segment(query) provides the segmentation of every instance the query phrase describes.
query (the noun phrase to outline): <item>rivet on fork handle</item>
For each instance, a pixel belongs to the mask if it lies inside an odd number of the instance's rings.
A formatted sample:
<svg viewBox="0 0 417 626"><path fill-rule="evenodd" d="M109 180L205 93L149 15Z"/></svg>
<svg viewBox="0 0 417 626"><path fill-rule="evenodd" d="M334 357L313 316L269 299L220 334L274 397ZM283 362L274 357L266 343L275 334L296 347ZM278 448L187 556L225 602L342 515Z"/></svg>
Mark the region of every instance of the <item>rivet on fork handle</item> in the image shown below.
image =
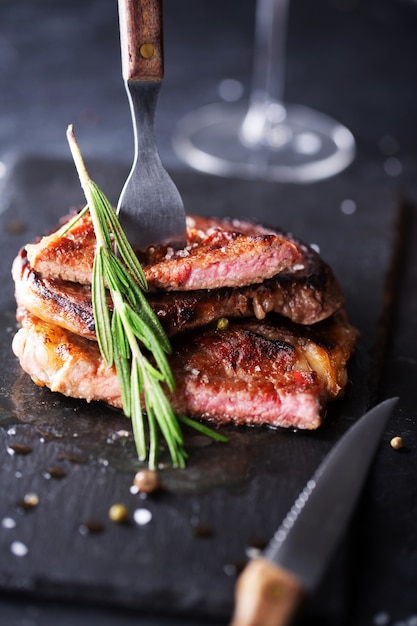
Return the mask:
<svg viewBox="0 0 417 626"><path fill-rule="evenodd" d="M152 44L145 43L140 46L140 53L143 58L147 59L151 59L154 54L155 50Z"/></svg>

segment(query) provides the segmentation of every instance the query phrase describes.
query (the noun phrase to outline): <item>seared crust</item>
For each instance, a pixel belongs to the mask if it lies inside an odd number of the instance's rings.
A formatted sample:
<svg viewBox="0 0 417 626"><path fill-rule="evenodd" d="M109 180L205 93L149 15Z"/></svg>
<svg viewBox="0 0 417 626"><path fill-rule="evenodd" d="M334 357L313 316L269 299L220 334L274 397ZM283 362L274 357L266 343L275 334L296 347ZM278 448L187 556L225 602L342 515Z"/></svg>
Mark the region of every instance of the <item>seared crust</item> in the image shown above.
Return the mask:
<svg viewBox="0 0 417 626"><path fill-rule="evenodd" d="M64 395L89 401L97 399L103 400L109 404L120 407L120 390L115 372L107 368L99 352L98 344L76 335L54 324L47 324L20 308L19 317L22 327L13 338L12 347L15 354L19 357L21 366L38 386L45 386Z"/></svg>
<svg viewBox="0 0 417 626"><path fill-rule="evenodd" d="M15 297L19 308L24 308L43 321L58 325L77 334L96 341L95 325L91 295L91 286L66 281L43 278L31 268L27 258L26 250L22 249L14 261L12 267L12 273L15 285Z"/></svg>

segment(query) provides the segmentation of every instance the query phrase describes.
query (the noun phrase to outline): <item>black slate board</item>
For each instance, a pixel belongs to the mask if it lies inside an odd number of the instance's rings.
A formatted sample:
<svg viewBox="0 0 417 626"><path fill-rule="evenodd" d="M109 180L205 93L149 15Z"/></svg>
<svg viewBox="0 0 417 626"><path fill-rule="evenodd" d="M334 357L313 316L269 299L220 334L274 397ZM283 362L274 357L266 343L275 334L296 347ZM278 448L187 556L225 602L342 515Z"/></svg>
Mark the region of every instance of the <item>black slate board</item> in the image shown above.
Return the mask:
<svg viewBox="0 0 417 626"><path fill-rule="evenodd" d="M296 496L327 451L353 421L373 402L384 338L390 276L399 221L398 203L391 189L372 186L364 177L362 186L352 186L349 174L314 186L298 187L217 179L193 173L172 173L183 195L188 212L252 218L293 231L299 237L320 247L323 257L331 263L345 291L350 319L361 330L361 341L350 368L351 384L346 398L330 407L325 425L315 433L225 428L229 444L210 444L198 437L189 437L190 462L187 469L163 471L164 492L143 500L129 491L135 467L132 438L116 436L117 431L129 429L129 423L116 412L99 405L91 406L55 395L32 384L11 354L10 343L15 330L13 289L9 265L20 246L52 228L71 205L83 203L73 164L33 157L16 164L6 180L2 195L3 212L0 216L1 289L0 490L0 523L9 518L16 522L15 528L0 527L0 590L31 594L37 597L88 600L151 611L226 618L232 607L235 576L247 558L247 547L262 545L269 539ZM89 167L92 176L115 202L127 169L96 162ZM151 521L142 527L136 524L114 525L108 520L107 511L114 502L124 502L131 514L142 507L151 513ZM81 523L94 519L104 524L104 532L85 536L80 531ZM26 492L39 495L39 506L23 513L18 507ZM44 477L49 466L61 466L66 474L62 480ZM28 455L9 454L12 443L28 444L32 450ZM25 556L16 556L10 549L13 541L20 541L29 549ZM349 216L340 210L343 200L353 200L357 210ZM343 602L343 592L335 591L335 602Z"/></svg>

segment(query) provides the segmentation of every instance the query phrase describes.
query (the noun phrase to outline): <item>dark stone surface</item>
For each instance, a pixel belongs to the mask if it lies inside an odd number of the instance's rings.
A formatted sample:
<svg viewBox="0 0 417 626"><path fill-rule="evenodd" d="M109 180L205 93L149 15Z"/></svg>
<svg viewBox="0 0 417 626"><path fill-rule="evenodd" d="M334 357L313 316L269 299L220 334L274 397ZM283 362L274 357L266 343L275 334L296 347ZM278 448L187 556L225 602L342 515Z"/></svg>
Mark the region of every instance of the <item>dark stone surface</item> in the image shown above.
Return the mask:
<svg viewBox="0 0 417 626"><path fill-rule="evenodd" d="M253 217L292 230L300 237L319 245L324 258L333 265L346 293L349 315L363 335L351 368L352 388L347 398L332 408L323 430L314 434L233 431L228 446L191 447L191 464L184 473L166 472L167 492L143 502L129 492L134 464L131 439L111 439L126 422L111 411L61 399L32 385L20 371L9 348L14 328L14 300L9 268L17 247L52 227L69 206L83 201L65 140L66 125L74 121L90 173L115 202L132 156L130 117L120 76L116 4L107 0L53 3L21 1L0 3L0 159L6 166L0 181L1 310L0 517L16 519L15 529L0 528L0 623L9 626L68 624L203 624L206 619L225 624L232 605L235 578L224 565L240 566L248 543L268 540L319 461L339 436L374 400L400 394L400 405L390 423L352 523L319 589L306 606L300 624L358 625L406 623L417 615L416 450L416 373L417 189L415 182L417 133L414 119L417 101L417 6L412 2L389 0L292 0L288 46L287 99L311 105L339 119L355 133L359 154L348 171L325 182L301 187L217 179L192 172L180 164L170 145L173 127L180 115L216 98L220 80L231 77L241 80L247 92L251 59L253 2L237 3L165 1L166 78L158 113L158 138L163 158L183 194L188 212ZM108 506L121 499L132 512L142 506L154 515L148 526L113 526L107 519ZM21 514L16 508L26 492L37 492L41 500L37 509ZM79 524L95 517L106 526L102 534L81 536ZM7 447L17 440L34 448L29 455L9 455ZM9 551L12 540L20 540L30 548L26 557L16 557ZM43 473L50 465L61 465L67 474L61 479L46 479ZM358 210L348 217L339 209L343 200L353 199ZM399 453L388 446L391 436L402 435L405 446ZM389 176L389 157L402 167L397 176ZM213 532L204 538L195 530L198 525L208 526ZM61 456L69 450L80 455L77 463Z"/></svg>

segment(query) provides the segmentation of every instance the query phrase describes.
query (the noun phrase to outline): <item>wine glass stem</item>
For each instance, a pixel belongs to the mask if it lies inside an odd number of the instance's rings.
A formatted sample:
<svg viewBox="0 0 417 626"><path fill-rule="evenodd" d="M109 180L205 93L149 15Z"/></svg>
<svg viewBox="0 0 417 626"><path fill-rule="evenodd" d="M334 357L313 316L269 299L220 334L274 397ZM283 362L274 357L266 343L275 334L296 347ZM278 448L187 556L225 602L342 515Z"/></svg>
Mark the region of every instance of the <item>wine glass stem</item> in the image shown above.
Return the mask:
<svg viewBox="0 0 417 626"><path fill-rule="evenodd" d="M256 0L254 55L251 91L249 102L249 107L241 128L241 139L243 143L251 145L262 144L267 136L271 126L275 126L284 120L285 116L284 99L285 53L288 11L288 0Z"/></svg>

